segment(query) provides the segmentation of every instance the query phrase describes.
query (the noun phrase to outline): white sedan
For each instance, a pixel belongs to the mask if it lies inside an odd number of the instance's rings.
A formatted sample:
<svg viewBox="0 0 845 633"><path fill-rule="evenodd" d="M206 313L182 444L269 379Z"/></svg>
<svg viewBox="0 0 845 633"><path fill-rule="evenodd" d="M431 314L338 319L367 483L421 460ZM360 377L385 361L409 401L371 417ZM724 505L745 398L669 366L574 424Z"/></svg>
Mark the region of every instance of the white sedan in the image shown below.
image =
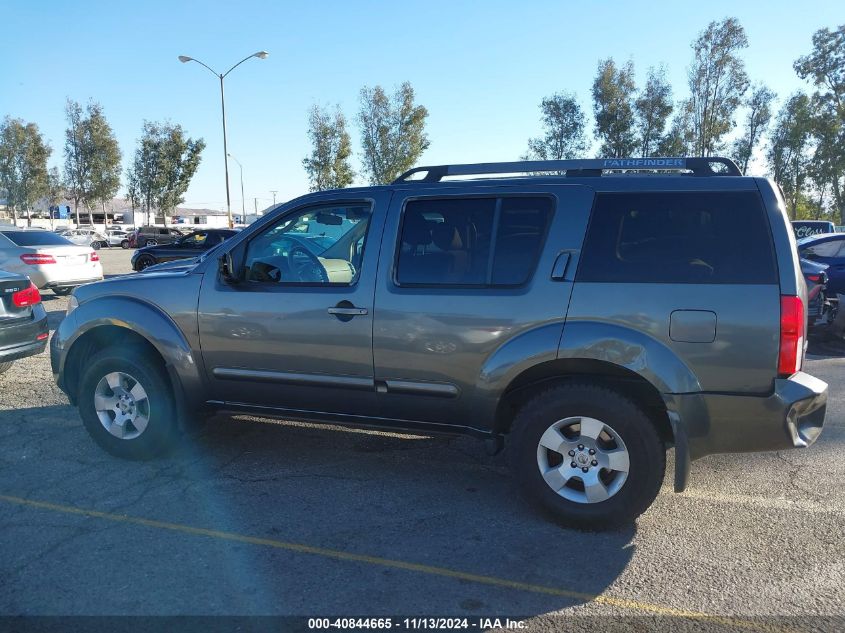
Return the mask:
<svg viewBox="0 0 845 633"><path fill-rule="evenodd" d="M27 275L39 289L51 289L56 295L65 295L71 292L76 286L103 279L103 270L98 254L89 246L80 246L73 244L63 237L54 233L46 231L8 228L0 228L0 269Z"/></svg>

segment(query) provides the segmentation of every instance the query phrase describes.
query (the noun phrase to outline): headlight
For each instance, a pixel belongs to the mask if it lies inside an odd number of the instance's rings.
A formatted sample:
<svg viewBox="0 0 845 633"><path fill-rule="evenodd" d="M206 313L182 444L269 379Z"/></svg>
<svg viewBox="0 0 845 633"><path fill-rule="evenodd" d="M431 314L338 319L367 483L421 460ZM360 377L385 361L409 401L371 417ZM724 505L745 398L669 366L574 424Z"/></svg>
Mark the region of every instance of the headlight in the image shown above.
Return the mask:
<svg viewBox="0 0 845 633"><path fill-rule="evenodd" d="M72 311L76 309L79 305L78 299L72 293L69 298L66 311L66 315L70 315Z"/></svg>

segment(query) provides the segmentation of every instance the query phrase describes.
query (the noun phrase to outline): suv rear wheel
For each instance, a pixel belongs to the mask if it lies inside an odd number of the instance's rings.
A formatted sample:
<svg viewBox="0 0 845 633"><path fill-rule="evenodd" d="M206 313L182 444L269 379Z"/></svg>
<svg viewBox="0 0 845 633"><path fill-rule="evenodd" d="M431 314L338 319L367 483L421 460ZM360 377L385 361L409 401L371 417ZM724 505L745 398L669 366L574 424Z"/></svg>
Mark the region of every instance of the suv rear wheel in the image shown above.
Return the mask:
<svg viewBox="0 0 845 633"><path fill-rule="evenodd" d="M649 417L631 400L607 388L587 383L572 383L551 388L532 398L517 414L511 433L511 465L525 492L566 526L581 529L608 529L630 523L650 506L659 491L665 473L665 447Z"/></svg>
<svg viewBox="0 0 845 633"><path fill-rule="evenodd" d="M174 446L178 435L177 409L171 390L160 365L144 351L111 347L100 352L92 358L82 376L78 400L81 417L88 432L99 445L111 454L128 459L148 459L164 454Z"/></svg>

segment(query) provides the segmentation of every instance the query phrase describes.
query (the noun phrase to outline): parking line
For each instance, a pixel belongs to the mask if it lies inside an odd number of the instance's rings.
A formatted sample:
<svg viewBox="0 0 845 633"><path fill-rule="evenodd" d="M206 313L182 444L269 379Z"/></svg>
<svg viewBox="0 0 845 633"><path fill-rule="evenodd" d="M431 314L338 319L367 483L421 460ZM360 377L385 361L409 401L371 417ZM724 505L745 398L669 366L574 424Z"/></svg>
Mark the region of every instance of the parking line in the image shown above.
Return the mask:
<svg viewBox="0 0 845 633"><path fill-rule="evenodd" d="M561 597L658 615L676 617L704 621L747 630L770 631L785 631L783 628L752 621L694 611L690 611L656 604L533 584L491 576L481 575L440 567L301 544L251 536L175 523L100 511L0 494L0 500L14 505L164 530L228 541L251 544L331 559L362 563L466 581L493 586Z"/></svg>

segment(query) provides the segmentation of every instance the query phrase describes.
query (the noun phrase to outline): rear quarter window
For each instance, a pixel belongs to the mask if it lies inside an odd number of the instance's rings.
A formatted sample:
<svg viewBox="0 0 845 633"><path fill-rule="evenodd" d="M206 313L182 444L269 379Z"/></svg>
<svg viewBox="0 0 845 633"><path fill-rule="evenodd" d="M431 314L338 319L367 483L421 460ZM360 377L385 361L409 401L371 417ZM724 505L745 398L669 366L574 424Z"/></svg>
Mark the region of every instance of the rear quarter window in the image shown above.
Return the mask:
<svg viewBox="0 0 845 633"><path fill-rule="evenodd" d="M759 196L752 192L670 192L666 193L606 193L597 195L576 279L582 282L744 284L777 284L777 273L770 231Z"/></svg>

